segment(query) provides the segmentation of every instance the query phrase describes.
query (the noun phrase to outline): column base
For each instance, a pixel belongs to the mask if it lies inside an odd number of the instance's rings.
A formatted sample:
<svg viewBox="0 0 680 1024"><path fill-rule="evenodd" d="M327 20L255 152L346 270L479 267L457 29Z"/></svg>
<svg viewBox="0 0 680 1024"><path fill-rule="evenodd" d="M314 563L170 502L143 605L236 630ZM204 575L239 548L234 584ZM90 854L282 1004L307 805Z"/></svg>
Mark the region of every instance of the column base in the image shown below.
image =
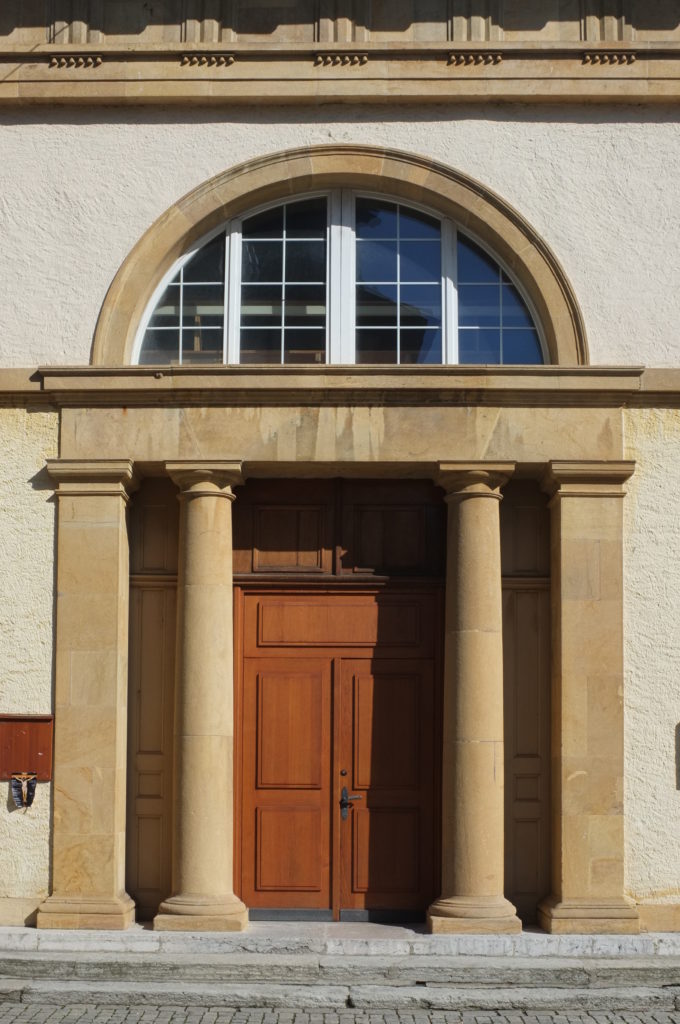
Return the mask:
<svg viewBox="0 0 680 1024"><path fill-rule="evenodd" d="M153 921L153 930L166 931L243 931L248 925L248 910L241 900L234 895L227 897L202 896L197 894L181 894L170 898L159 905L159 910Z"/></svg>
<svg viewBox="0 0 680 1024"><path fill-rule="evenodd" d="M428 930L433 934L461 934L468 933L491 934L509 934L521 932L522 924L515 911L515 907L503 897L453 897L436 900L428 909L427 920Z"/></svg>
<svg viewBox="0 0 680 1024"><path fill-rule="evenodd" d="M38 909L36 922L37 928L52 929L124 930L135 922L135 904L128 895L124 893L123 897L107 899L50 896Z"/></svg>
<svg viewBox="0 0 680 1024"><path fill-rule="evenodd" d="M634 903L623 897L618 899L606 900L572 899L562 900L550 897L540 903L538 909L538 923L547 932L558 934L638 934L640 930L639 915Z"/></svg>

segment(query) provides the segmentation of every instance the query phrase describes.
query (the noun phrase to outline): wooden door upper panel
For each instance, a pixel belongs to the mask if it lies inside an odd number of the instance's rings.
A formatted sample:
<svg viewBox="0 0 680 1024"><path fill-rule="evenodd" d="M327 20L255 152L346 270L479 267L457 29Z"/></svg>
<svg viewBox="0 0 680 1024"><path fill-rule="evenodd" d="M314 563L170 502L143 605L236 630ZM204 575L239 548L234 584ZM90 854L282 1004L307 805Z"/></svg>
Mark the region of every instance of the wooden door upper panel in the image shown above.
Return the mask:
<svg viewBox="0 0 680 1024"><path fill-rule="evenodd" d="M268 651L272 657L287 647L312 654L322 649L372 649L379 647L383 657L433 657L438 603L436 593L416 590L402 593L389 592L359 593L338 590L283 593L267 592L246 594L244 618L244 656L263 656Z"/></svg>
<svg viewBox="0 0 680 1024"><path fill-rule="evenodd" d="M369 575L443 577L445 562L445 510L440 491L428 480L251 480L238 490L234 509L234 571L238 574L271 575Z"/></svg>

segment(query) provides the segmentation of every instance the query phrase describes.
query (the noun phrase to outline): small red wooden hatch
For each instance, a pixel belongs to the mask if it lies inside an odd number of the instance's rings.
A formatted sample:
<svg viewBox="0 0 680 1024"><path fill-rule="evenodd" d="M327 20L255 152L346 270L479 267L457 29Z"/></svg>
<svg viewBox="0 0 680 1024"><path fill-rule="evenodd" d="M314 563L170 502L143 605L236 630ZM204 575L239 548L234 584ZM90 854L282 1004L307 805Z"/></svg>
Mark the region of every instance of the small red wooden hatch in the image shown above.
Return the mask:
<svg viewBox="0 0 680 1024"><path fill-rule="evenodd" d="M0 780L9 780L14 772L35 772L39 781L51 781L52 775L53 715L20 716L16 715L0 715Z"/></svg>

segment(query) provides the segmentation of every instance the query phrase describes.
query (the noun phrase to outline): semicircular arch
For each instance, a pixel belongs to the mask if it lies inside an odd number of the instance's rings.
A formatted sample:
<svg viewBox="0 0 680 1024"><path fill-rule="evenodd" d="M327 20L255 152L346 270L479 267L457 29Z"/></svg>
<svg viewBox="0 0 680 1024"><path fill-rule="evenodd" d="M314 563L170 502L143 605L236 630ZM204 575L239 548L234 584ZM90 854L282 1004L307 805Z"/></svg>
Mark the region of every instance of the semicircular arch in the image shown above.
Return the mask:
<svg viewBox="0 0 680 1024"><path fill-rule="evenodd" d="M521 282L540 320L551 363L566 366L586 365L589 361L585 327L579 305L561 265L545 242L520 213L494 192L463 173L420 156L382 148L350 145L330 145L291 150L268 155L228 169L197 187L168 209L145 233L123 262L106 295L95 330L91 359L92 365L117 366L130 364L137 328L157 285L179 257L218 225L257 206L320 190L340 187L368 190L433 209L485 243Z"/></svg>

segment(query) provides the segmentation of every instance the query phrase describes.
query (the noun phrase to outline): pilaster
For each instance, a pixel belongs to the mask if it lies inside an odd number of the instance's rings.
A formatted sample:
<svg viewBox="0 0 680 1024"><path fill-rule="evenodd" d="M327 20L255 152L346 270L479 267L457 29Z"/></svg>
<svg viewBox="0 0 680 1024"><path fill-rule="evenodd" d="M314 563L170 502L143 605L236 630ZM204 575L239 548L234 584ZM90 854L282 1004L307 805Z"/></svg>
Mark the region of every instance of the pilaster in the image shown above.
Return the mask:
<svg viewBox="0 0 680 1024"><path fill-rule="evenodd" d="M565 933L638 932L638 912L624 896L623 732L623 485L635 469L632 462L551 462L543 484L551 495L552 717L552 895L539 906L539 922L548 931Z"/></svg>
<svg viewBox="0 0 680 1024"><path fill-rule="evenodd" d="M133 465L129 460L56 460L48 461L48 471L58 486L56 648L55 677L54 823L52 895L38 909L37 926L43 928L123 929L134 920L134 904L125 891L125 859L129 554L125 512L128 497L135 484Z"/></svg>

